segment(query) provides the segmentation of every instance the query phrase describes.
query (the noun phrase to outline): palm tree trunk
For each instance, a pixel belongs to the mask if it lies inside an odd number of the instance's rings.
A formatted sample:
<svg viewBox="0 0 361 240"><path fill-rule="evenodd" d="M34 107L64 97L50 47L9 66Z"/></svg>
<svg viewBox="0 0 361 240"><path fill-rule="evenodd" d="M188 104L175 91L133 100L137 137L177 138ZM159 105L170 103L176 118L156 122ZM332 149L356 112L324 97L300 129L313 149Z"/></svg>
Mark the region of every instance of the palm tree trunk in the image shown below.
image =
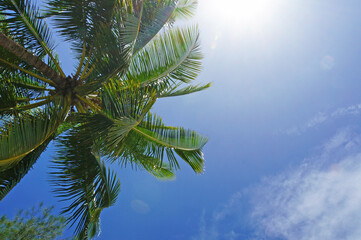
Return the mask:
<svg viewBox="0 0 361 240"><path fill-rule="evenodd" d="M54 70L45 63L39 58L28 51L23 47L8 37L0 31L0 47L4 47L7 50L15 55L28 64L34 67L40 72L47 78L50 80L54 81L57 85L60 85L62 81L62 77Z"/></svg>

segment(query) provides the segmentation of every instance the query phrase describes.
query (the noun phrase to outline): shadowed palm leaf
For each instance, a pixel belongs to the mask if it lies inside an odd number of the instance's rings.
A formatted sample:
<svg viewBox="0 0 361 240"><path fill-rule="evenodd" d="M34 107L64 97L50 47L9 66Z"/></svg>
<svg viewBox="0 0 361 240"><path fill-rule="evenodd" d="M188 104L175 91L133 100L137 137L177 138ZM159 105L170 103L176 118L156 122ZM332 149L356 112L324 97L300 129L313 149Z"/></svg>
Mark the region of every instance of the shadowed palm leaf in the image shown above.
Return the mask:
<svg viewBox="0 0 361 240"><path fill-rule="evenodd" d="M71 202L69 206L64 209L63 213L68 215L68 222L76 223L78 221L76 229L76 233L79 239L85 239L94 237L99 227L99 218L102 210L114 204L119 193L120 189L120 184L115 173L108 169L96 154L92 152L92 147L93 143L91 133L92 130L83 126L79 126L68 132L58 140L59 144L58 157L53 161L53 165L52 180L55 190L56 195L64 200Z"/></svg>
<svg viewBox="0 0 361 240"><path fill-rule="evenodd" d="M41 153L44 152L49 143L51 139L50 137L47 141L42 144L37 148L25 156L19 163L14 165L10 168L4 170L0 172L0 201L15 187L34 165L39 157L40 157Z"/></svg>

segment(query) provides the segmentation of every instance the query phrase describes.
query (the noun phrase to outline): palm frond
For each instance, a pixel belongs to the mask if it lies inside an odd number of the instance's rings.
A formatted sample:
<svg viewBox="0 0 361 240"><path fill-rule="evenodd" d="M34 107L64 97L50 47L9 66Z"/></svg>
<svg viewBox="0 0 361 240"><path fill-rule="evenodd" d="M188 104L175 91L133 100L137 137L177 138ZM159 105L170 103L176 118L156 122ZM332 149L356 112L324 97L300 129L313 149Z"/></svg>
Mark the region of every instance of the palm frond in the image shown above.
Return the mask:
<svg viewBox="0 0 361 240"><path fill-rule="evenodd" d="M40 146L55 133L58 127L65 119L69 110L69 102L59 106L55 104L36 111L32 114L27 113L23 114L18 117L14 117L11 122L1 129L0 136L0 167L9 167L17 163L30 153Z"/></svg>
<svg viewBox="0 0 361 240"><path fill-rule="evenodd" d="M195 172L200 173L203 171L204 161L202 150L207 141L206 138L193 131L178 127L171 127L165 126L160 118L149 113L147 115L139 125L126 124L118 125L112 121L107 120L106 116L98 115L96 119L88 120L89 127L92 126L92 131L99 133L96 137L98 140L95 144L96 147L103 156L109 159L113 162L118 161L120 165L125 167L129 165L134 168L144 169L156 177L170 178L174 176L173 170L180 169L176 154L184 160L192 167ZM104 126L103 130L100 126Z"/></svg>
<svg viewBox="0 0 361 240"><path fill-rule="evenodd" d="M101 93L102 103L102 108L105 113L109 116L114 119L119 119L125 117L133 119L140 122L145 115L150 109L156 101L156 95L154 91L148 88L141 87L140 83L134 82L129 82L126 88L118 81L112 80L107 83L104 87Z"/></svg>
<svg viewBox="0 0 361 240"><path fill-rule="evenodd" d="M52 138L50 138L47 140L37 148L24 157L19 163L8 169L7 169L3 171L0 167L0 201L5 198L5 197L22 179L29 171L33 166L36 162L42 153L43 153L50 142Z"/></svg>
<svg viewBox="0 0 361 240"><path fill-rule="evenodd" d="M174 154L175 153L183 159L186 163L190 165L195 172L200 173L203 171L204 161L202 149L208 140L207 138L200 135L194 131L189 130L179 127L175 128L165 126L160 117L155 116L157 115L148 114L146 118L140 125L134 128L132 132L144 138L147 142L147 150L149 154L163 162L164 155L166 152L170 167L175 169L179 168L179 165Z"/></svg>
<svg viewBox="0 0 361 240"><path fill-rule="evenodd" d="M202 55L200 51L199 40L199 32L197 27L190 27L188 28L178 28L172 29L156 37L141 51L133 57L127 74L123 79L123 81L133 80L138 81L144 85L158 84L163 82L176 81L189 82L195 79L198 75L201 69L201 63Z"/></svg>
<svg viewBox="0 0 361 240"><path fill-rule="evenodd" d="M163 162L162 159L156 158L153 155L147 151L147 141L135 134L130 132L126 137L119 142L117 148L113 148L112 156L106 155L109 158L114 162L115 160L122 167L127 167L129 166L133 169L138 170L144 170L159 179L163 180L167 180L171 179L175 177L174 168ZM105 146L105 152L107 152L107 146ZM116 151L113 150L116 149Z"/></svg>
<svg viewBox="0 0 361 240"><path fill-rule="evenodd" d="M92 130L82 126L74 128L58 139L59 146L58 157L53 161L52 184L56 187L54 191L61 200L69 202L69 206L63 209L62 213L68 215L68 223L74 224L77 223L76 230L76 234L79 239L86 239L94 237L99 228L99 218L102 210L114 204L120 191L120 184L115 173L108 169L100 159L93 151L92 147L93 145Z"/></svg>
<svg viewBox="0 0 361 240"><path fill-rule="evenodd" d="M82 53L83 45L85 42L87 50L93 49L94 43L99 41L101 36L100 31L105 28L111 29L115 29L121 26L116 26L116 16L120 13L122 14L127 12L125 4L126 1L110 0L97 1L95 0L51 0L47 2L47 8L44 14L44 17L52 17L55 22L55 27L59 29L60 34L68 41L72 43L75 50L80 54Z"/></svg>
<svg viewBox="0 0 361 240"><path fill-rule="evenodd" d="M5 72L0 75L0 84L10 84L14 86L19 94L20 94L20 92L23 97L33 98L43 96L45 96L45 92L47 92L51 89L47 89L48 86L42 82L35 78L26 74L24 74L16 72Z"/></svg>
<svg viewBox="0 0 361 240"><path fill-rule="evenodd" d="M198 1L196 0L178 0L176 7L173 13L170 18L172 22L174 22L179 19L188 19L194 16L198 3Z"/></svg>
<svg viewBox="0 0 361 240"><path fill-rule="evenodd" d="M203 156L201 149L207 141L207 139L192 131L181 128L168 127L164 125L160 118L148 113L155 100L155 97L149 97L148 88L141 88L139 83L125 88L118 82L114 81L111 83L107 84L102 93L102 109L109 118L99 115L96 119L89 122L89 126L100 125L93 129L99 129L104 126L103 131L96 137L101 140L96 144L101 154L105 156L113 161L118 160L124 165L128 163L142 168L152 173L152 169L162 169L171 175L173 169L178 169L179 165L174 154L178 154L182 158L198 173L202 172L203 168ZM166 153L169 163L169 169L163 162ZM196 89L188 89L189 92Z"/></svg>
<svg viewBox="0 0 361 240"><path fill-rule="evenodd" d="M139 27L139 33L137 37L136 43L134 47L134 53L136 53L144 47L167 23L172 15L176 5L174 0L151 0L149 1L144 1L143 6L143 12L140 26Z"/></svg>
<svg viewBox="0 0 361 240"><path fill-rule="evenodd" d="M111 120L107 117L101 114L97 114L90 117L86 115L84 115L81 121L84 128L91 128L95 141L93 149L99 152L104 157L113 162L117 161L121 167L126 167L129 165L134 169L146 170L146 171L159 179L170 179L174 177L173 170L166 164L161 164L161 160L153 157L147 153L147 145L143 138L139 138L139 136L131 133L131 131L138 123L132 119L123 117L115 120Z"/></svg>
<svg viewBox="0 0 361 240"><path fill-rule="evenodd" d="M197 84L199 85L189 85L185 87L181 88L178 88L182 85L181 84L177 84L171 88L169 88L163 91L164 92L161 91L159 92L157 97L160 98L168 97L172 97L186 95L194 93L208 89L212 84L213 83L209 83L204 85Z"/></svg>
<svg viewBox="0 0 361 240"><path fill-rule="evenodd" d="M95 91L98 89L110 79L118 75L123 75L128 68L130 61L131 45L126 45L119 40L118 32L115 32L111 29L105 28L99 31L100 40L95 42L93 46L94 47L90 62L90 66L92 66L88 73L84 77L84 84L76 88L75 91L79 94L83 96L87 94Z"/></svg>
<svg viewBox="0 0 361 240"><path fill-rule="evenodd" d="M105 85L100 94L101 98L101 106L104 116L97 115L87 120L91 126L99 126L99 136L97 138L101 139L99 144L103 147L99 149L107 149L101 153L111 158L119 154L119 146L130 130L139 124L155 102L156 100L155 92L148 89L140 87L139 83L130 83L129 88L123 89L122 85L117 81L110 81Z"/></svg>
<svg viewBox="0 0 361 240"><path fill-rule="evenodd" d="M51 36L51 33L45 21L39 18L40 14L38 7L33 4L30 0L3 0L0 4L0 11L5 18L0 21L0 23L7 23L8 31L12 39L16 40L20 44L24 46L29 50L30 50L36 55L41 57L46 55L54 46L54 43Z"/></svg>
<svg viewBox="0 0 361 240"><path fill-rule="evenodd" d="M52 90L46 88L46 85L42 84L40 81L33 77L23 74L16 72L3 72L0 76L0 115L9 114L17 114L22 111L42 105L43 105L50 101L53 97L49 94Z"/></svg>
<svg viewBox="0 0 361 240"><path fill-rule="evenodd" d="M3 81L1 81L0 84L0 109L11 107L15 107L17 103L16 100L18 96L17 96L15 87L11 84L7 82ZM0 115L3 115L4 113L0 111Z"/></svg>

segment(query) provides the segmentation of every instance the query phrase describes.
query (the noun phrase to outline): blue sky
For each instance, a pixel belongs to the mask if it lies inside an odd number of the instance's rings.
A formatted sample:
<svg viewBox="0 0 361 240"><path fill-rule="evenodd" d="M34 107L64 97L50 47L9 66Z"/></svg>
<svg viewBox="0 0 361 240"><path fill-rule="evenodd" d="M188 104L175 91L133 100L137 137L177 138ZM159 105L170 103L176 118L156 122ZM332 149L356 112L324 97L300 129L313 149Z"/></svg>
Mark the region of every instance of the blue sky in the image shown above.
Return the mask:
<svg viewBox="0 0 361 240"><path fill-rule="evenodd" d="M361 37L361 2L356 0L237 0L199 0L198 14L192 23L198 22L200 26L203 52L205 56L203 70L199 78L199 82L213 82L213 87L204 92L178 98L160 100L153 111L162 116L166 123L194 129L211 138L204 150L206 161L206 172L197 176L184 164L175 181L163 182L156 180L145 172L119 168L118 173L122 183L122 191L115 206L104 211L101 218L102 233L97 239L114 240L118 239L195 240L330 239L360 239L361 209L361 105L361 47L360 43ZM50 190L48 171L49 161L55 154L51 145L34 168L0 205L0 212L12 216L17 209L30 207L41 201L48 205L55 205L58 211L64 204L57 202ZM63 65L70 72L71 68L67 46L58 41Z"/></svg>

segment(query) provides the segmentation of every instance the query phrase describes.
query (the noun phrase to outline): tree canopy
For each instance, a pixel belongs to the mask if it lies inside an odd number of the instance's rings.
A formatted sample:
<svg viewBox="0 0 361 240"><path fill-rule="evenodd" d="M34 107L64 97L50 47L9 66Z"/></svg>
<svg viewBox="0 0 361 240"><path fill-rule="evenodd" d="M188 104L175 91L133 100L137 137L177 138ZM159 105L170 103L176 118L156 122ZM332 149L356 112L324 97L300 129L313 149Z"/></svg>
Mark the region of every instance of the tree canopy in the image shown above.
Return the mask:
<svg viewBox="0 0 361 240"><path fill-rule="evenodd" d="M40 10L33 0L2 0L0 5L0 201L8 194L33 166L51 141L56 141L57 155L52 161L51 179L56 195L70 204L61 212L67 216L67 223L75 226L76 236L80 239L92 238L99 231L99 218L102 210L114 204L120 191L120 183L114 170L116 165L122 167L129 166L142 169L160 179L171 179L180 167L179 160L183 160L197 173L201 173L205 165L202 150L208 139L192 130L166 125L159 116L150 111L158 99L185 95L207 89L211 84L193 85L201 69L201 55L198 26L176 26L177 19L187 19L195 13L196 0L46 0L44 8ZM70 43L77 62L71 75L65 75L55 48L56 44L50 29L55 29L62 39Z"/></svg>
<svg viewBox="0 0 361 240"><path fill-rule="evenodd" d="M34 207L30 210L25 211L21 210L17 213L13 219L9 219L8 217L4 215L0 217L0 239L5 240L51 240L55 239L63 234L63 230L67 224L65 224L66 220L65 217L52 214L52 207L44 207L42 203L38 205L40 206Z"/></svg>

